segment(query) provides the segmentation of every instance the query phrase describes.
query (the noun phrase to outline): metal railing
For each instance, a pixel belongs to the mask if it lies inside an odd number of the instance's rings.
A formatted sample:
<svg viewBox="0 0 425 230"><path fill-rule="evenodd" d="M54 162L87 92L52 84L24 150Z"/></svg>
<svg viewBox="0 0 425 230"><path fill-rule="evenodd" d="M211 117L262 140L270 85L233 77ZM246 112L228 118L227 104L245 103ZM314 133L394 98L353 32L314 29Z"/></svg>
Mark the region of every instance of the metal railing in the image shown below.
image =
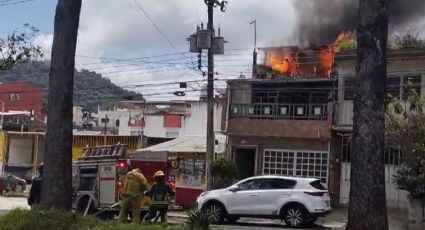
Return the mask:
<svg viewBox="0 0 425 230"><path fill-rule="evenodd" d="M245 117L261 119L283 119L306 120L328 120L328 104L320 103L322 104L257 104L231 104L229 113L229 117Z"/></svg>

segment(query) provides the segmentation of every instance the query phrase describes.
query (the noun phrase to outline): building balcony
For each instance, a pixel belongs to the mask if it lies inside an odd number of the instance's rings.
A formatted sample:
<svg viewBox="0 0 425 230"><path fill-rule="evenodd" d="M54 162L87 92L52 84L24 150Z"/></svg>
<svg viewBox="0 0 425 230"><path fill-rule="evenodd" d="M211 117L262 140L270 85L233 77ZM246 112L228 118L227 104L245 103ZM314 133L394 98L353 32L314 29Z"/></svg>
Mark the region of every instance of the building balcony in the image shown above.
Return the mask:
<svg viewBox="0 0 425 230"><path fill-rule="evenodd" d="M299 120L329 120L328 105L323 103L321 104L233 104L230 106L229 117L232 118L240 117L260 119L276 119Z"/></svg>
<svg viewBox="0 0 425 230"><path fill-rule="evenodd" d="M331 121L332 114L328 109L328 104L232 104L230 107L227 133L230 135L268 137L274 137L278 138L282 137L291 138L330 138L331 130Z"/></svg>

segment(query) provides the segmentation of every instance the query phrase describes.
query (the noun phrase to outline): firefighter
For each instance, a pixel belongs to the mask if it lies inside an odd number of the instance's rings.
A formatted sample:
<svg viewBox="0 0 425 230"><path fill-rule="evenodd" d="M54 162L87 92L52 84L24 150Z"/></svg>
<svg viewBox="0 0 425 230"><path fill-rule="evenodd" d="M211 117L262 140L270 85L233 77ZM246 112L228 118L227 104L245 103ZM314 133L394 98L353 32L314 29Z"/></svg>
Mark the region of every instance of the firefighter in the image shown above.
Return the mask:
<svg viewBox="0 0 425 230"><path fill-rule="evenodd" d="M132 223L140 223L140 213L141 203L144 194L148 188L147 180L144 176L140 171L140 169L136 168L127 173L124 180L123 196L122 199L123 199L121 208L119 216L119 220L126 223L128 215L129 209L130 207L132 211Z"/></svg>
<svg viewBox="0 0 425 230"><path fill-rule="evenodd" d="M175 195L175 192L169 184L165 180L165 175L163 171L157 171L154 175L155 182L152 186L150 190L144 194L152 198L151 204L149 208L149 212L145 220L150 222L154 218L156 218L159 211L159 217L161 218L161 222L165 222L166 220L169 202L170 198Z"/></svg>
<svg viewBox="0 0 425 230"><path fill-rule="evenodd" d="M39 205L40 201L41 193L42 182L43 172L43 164L40 164L39 169L39 175L33 179L29 195L28 200L28 205L30 206Z"/></svg>

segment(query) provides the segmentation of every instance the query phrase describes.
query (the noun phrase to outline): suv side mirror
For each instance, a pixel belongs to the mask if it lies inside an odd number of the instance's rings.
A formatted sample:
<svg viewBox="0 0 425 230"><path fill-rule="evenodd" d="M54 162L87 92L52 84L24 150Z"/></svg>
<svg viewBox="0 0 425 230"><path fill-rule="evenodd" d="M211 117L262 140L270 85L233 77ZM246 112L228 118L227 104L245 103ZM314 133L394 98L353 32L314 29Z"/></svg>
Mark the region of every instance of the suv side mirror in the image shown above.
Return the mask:
<svg viewBox="0 0 425 230"><path fill-rule="evenodd" d="M229 191L234 192L240 191L241 189L236 185L234 185L230 187L229 190Z"/></svg>

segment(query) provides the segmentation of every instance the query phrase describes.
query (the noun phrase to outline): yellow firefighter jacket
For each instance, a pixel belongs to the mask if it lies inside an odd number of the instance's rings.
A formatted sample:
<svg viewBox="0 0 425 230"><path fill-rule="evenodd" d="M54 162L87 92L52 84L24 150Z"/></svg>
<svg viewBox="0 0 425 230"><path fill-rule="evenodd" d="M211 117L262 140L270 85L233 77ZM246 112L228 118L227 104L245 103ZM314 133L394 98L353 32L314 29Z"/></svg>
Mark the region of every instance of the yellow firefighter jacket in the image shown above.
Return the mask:
<svg viewBox="0 0 425 230"><path fill-rule="evenodd" d="M148 184L146 179L140 171L139 169L133 169L133 170L127 173L125 177L124 182L123 194L126 195L134 195L140 193L142 193L148 189Z"/></svg>

